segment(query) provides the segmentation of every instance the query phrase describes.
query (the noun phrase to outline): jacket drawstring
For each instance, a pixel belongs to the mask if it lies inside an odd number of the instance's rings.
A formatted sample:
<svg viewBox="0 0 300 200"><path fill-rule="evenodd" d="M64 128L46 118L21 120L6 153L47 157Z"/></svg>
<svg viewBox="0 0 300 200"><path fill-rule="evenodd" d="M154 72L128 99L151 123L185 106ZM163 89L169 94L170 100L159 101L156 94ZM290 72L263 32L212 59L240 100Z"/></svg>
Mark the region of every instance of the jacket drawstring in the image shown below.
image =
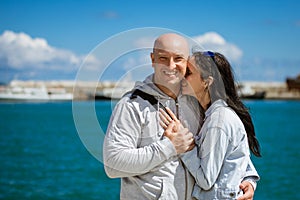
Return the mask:
<svg viewBox="0 0 300 200"><path fill-rule="evenodd" d="M156 123L157 127L157 134L160 138L163 134L163 132L161 135L160 130L160 122L159 124L160 120L159 113L160 112L159 107L160 109L159 104L159 103L157 103L157 107L156 111L157 109L156 115L156 119L158 123ZM160 98L158 94L157 97L158 102L159 102L160 102Z"/></svg>

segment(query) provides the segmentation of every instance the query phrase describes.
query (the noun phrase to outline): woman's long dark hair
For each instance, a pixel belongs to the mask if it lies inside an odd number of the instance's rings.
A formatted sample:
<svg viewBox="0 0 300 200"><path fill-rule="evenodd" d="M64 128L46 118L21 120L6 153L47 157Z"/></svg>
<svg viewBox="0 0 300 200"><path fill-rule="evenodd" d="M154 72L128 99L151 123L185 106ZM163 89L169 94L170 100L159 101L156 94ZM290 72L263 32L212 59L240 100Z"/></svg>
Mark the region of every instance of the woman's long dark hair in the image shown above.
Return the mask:
<svg viewBox="0 0 300 200"><path fill-rule="evenodd" d="M231 107L237 114L241 120L244 125L246 132L247 132L248 142L251 151L256 157L261 157L260 148L259 142L256 137L253 123L252 119L247 108L240 99L237 93L237 89L235 84L233 72L230 64L226 58L222 54L215 52L196 52L192 54L195 58L196 64L200 69L202 77L205 81L209 76L213 76L213 82L209 89L211 97L211 103L219 99L222 99L226 101L229 107Z"/></svg>

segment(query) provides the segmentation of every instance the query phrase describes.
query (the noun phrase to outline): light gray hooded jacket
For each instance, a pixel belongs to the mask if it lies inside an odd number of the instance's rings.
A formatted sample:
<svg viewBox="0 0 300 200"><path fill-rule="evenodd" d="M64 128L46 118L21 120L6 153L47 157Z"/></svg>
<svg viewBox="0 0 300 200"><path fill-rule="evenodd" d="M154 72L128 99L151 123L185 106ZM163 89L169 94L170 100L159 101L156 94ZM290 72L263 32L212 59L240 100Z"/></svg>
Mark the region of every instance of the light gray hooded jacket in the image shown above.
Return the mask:
<svg viewBox="0 0 300 200"><path fill-rule="evenodd" d="M253 180L258 181L259 177L250 159L250 153L248 143L247 134L242 122L238 116L227 104L224 100L219 99L212 104L205 113L205 120L200 132L196 140L197 148L184 154L181 158L185 165L196 180L193 196L201 200L216 199L236 199L243 194L239 187L240 184L245 177L250 175L247 168L251 167L253 171L251 171Z"/></svg>
<svg viewBox="0 0 300 200"><path fill-rule="evenodd" d="M159 122L159 112L147 101L139 97L130 100L131 93L127 93L116 105L111 118L107 131L104 143L103 152L105 168L107 175L112 178L121 177L121 190L120 199L140 199L191 199L194 181L188 171L183 166L171 141L162 135L164 131ZM134 89L139 89L154 96L165 106L170 108L181 120L190 122L187 125L191 132L196 133L199 131L199 109L197 101L193 98L186 96L179 96L176 101L163 93L153 84L152 80L153 76L151 75L143 82L137 82Z"/></svg>
<svg viewBox="0 0 300 200"><path fill-rule="evenodd" d="M147 101L139 97L130 100L131 91L123 97L116 105L112 114L106 134L103 147L103 154L105 169L108 176L112 178L121 178L121 188L120 199L126 199L130 200L141 199L146 199L187 200L192 199L192 191L195 182L189 172L184 166L172 143L169 139L163 136L164 131L159 122L159 111ZM175 100L166 95L155 86L152 81L153 75L149 75L144 82L137 82L134 89L139 89L154 96L165 106L169 107L192 133L199 133L200 117L199 104L195 98L187 96L180 96Z"/></svg>

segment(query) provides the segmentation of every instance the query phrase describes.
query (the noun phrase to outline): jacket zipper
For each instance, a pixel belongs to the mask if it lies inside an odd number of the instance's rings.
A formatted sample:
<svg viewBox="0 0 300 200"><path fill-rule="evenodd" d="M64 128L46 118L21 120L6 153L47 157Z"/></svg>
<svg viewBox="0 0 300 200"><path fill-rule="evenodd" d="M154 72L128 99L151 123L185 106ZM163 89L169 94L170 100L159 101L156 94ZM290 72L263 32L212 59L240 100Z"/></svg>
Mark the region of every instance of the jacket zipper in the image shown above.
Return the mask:
<svg viewBox="0 0 300 200"><path fill-rule="evenodd" d="M187 196L188 184L187 176L188 176L186 169L187 170L184 164L180 158L178 156L179 161L182 166L184 170L185 182L185 195L184 193L185 200L189 199L188 198ZM179 119L180 121L179 114L179 105L178 98L175 99L176 115L177 119Z"/></svg>
<svg viewBox="0 0 300 200"><path fill-rule="evenodd" d="M179 105L177 97L175 101L176 113L177 119L179 119Z"/></svg>

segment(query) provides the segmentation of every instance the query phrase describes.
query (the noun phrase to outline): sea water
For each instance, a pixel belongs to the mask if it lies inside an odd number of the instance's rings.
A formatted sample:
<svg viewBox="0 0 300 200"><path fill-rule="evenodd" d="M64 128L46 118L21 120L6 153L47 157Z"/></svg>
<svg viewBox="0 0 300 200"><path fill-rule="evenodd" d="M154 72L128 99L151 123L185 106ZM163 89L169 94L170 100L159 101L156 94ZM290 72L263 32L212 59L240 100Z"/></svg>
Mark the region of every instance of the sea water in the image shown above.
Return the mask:
<svg viewBox="0 0 300 200"><path fill-rule="evenodd" d="M90 150L85 148L76 128L73 115L71 102L57 103L0 103L0 199L88 199L107 199L111 200L119 199L120 179L111 179L106 176L102 162L90 153ZM300 101L244 101L252 115L258 139L261 145L262 158L251 157L261 177L255 195L255 199L300 199L299 177L300 173ZM96 102L81 102L80 107L93 107L100 127L105 131L109 120L114 103L107 101L100 101ZM83 114L81 119L87 123L92 120Z"/></svg>

